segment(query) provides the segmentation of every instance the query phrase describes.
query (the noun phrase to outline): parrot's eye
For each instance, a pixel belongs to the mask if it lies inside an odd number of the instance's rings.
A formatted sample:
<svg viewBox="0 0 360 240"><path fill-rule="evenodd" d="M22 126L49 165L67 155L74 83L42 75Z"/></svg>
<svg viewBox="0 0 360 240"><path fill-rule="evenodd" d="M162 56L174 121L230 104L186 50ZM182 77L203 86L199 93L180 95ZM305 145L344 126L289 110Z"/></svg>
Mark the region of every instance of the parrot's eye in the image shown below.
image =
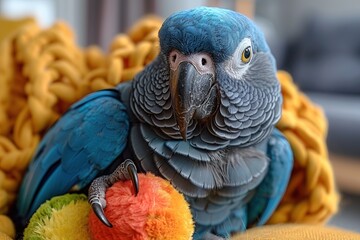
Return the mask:
<svg viewBox="0 0 360 240"><path fill-rule="evenodd" d="M252 57L252 50L251 46L249 46L245 48L242 53L241 57L241 61L244 63L249 63Z"/></svg>

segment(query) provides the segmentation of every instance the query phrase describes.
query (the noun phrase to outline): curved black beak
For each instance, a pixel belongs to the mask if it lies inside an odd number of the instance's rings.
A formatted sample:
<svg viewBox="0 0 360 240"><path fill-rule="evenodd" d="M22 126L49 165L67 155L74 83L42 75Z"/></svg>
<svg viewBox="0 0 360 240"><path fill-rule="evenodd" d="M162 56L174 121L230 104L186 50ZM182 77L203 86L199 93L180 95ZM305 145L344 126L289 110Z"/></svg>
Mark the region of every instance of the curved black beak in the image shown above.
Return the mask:
<svg viewBox="0 0 360 240"><path fill-rule="evenodd" d="M206 119L214 110L217 97L217 91L215 85L215 78L213 74L208 73L200 74L192 63L183 61L179 64L177 70L171 70L170 77L170 84L172 103L174 111L182 138L185 140L187 139L187 129L189 124L192 119Z"/></svg>

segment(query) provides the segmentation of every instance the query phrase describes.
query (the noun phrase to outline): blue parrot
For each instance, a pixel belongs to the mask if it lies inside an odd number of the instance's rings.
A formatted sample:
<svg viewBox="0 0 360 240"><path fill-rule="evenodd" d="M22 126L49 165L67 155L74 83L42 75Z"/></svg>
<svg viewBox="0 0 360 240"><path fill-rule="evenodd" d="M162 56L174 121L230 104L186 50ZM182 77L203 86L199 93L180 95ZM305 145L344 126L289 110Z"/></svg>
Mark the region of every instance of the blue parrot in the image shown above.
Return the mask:
<svg viewBox="0 0 360 240"><path fill-rule="evenodd" d="M53 196L62 194L75 187L79 189L89 186L89 200L96 214L103 223L111 227L103 211L106 206L105 189L118 180L132 179L135 193L142 190L138 187L137 172L151 172L170 181L173 186L184 195L189 204L195 224L194 239L210 239L216 236L226 238L233 232L243 231L250 226L264 224L275 210L285 192L293 166L293 157L291 147L285 138L275 126L281 116L282 100L280 85L276 76L275 62L263 35L253 22L241 14L221 8L200 7L175 13L165 20L159 32L160 52L156 59L151 63L130 82L121 84L112 89L93 93L73 105L48 132L40 144L27 172L20 190L17 204L20 215L27 219L41 203ZM117 169L109 175L104 175L104 169Z"/></svg>

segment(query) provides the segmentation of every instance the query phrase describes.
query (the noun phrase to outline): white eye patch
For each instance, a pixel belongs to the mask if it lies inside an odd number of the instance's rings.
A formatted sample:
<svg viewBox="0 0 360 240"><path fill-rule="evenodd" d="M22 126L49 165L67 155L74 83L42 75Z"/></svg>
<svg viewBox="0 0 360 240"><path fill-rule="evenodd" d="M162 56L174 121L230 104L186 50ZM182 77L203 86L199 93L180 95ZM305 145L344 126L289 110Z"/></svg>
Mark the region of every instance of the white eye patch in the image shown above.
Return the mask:
<svg viewBox="0 0 360 240"><path fill-rule="evenodd" d="M251 62L251 58L246 64L242 59L244 50L248 48L252 51L252 44L250 38L244 38L239 44L235 51L231 57L230 59L226 60L223 64L224 67L227 73L231 76L237 79L241 79L241 78L249 67L249 63Z"/></svg>

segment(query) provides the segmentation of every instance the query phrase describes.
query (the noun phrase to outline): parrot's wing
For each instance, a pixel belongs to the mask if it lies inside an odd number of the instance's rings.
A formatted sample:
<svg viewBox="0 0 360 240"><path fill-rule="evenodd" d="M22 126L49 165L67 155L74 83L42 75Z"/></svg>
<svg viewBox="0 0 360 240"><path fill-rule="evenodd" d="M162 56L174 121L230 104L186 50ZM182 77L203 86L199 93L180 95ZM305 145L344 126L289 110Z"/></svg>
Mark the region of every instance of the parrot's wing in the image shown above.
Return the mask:
<svg viewBox="0 0 360 240"><path fill-rule="evenodd" d="M262 225L266 223L275 210L282 198L287 187L291 175L293 164L293 156L291 148L288 142L279 130L275 129L270 138L267 149L267 154L270 160L270 164L268 172L263 181L256 190L256 192L248 207L248 223L253 224Z"/></svg>
<svg viewBox="0 0 360 240"><path fill-rule="evenodd" d="M114 90L104 90L90 94L72 106L53 126L47 133L39 145L23 181L19 192L17 205L19 216L28 219L42 203L54 196L63 194L69 191L73 187L81 189L91 182L95 178L99 172L107 167L119 156L126 146L129 129L129 121L125 106L120 100L120 95L118 91Z"/></svg>

